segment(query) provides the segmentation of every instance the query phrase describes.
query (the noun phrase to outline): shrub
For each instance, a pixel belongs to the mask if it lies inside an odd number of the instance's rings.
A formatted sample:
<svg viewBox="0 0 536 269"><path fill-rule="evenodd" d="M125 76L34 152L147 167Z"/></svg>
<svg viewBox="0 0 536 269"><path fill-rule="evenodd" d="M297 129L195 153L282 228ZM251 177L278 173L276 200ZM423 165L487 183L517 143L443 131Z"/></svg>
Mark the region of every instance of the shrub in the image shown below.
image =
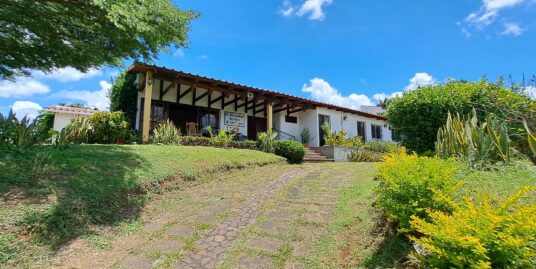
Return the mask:
<svg viewBox="0 0 536 269"><path fill-rule="evenodd" d="M69 124L61 130L55 139L56 144L76 144L87 143L89 142L91 129L88 122L86 118L82 117L77 117Z"/></svg>
<svg viewBox="0 0 536 269"><path fill-rule="evenodd" d="M272 131L266 131L268 132L264 132L258 133L258 146L260 150L269 153L273 153L274 151L274 145L276 140L277 134L276 132Z"/></svg>
<svg viewBox="0 0 536 269"><path fill-rule="evenodd" d="M468 116L466 120L462 119L459 114L453 118L449 112L446 125L439 129L437 136L436 149L438 156L443 158L456 157L464 157L468 159L473 167L480 166L489 163L494 163L498 161L510 162L510 143L506 125L501 122L497 122L493 114L489 114L486 118L486 122L479 124L476 111L473 109L472 113Z"/></svg>
<svg viewBox="0 0 536 269"><path fill-rule="evenodd" d="M11 144L14 130L14 125L13 123L15 119L15 117L12 110L11 110L7 117L4 117L0 112L0 145L4 145Z"/></svg>
<svg viewBox="0 0 536 269"><path fill-rule="evenodd" d="M534 163L536 163L536 133L531 132L527 122L525 120L524 124L527 134L527 139L530 150L531 148L532 154L531 158Z"/></svg>
<svg viewBox="0 0 536 269"><path fill-rule="evenodd" d="M389 119L389 124L396 130L395 134L408 149L420 153L434 149L438 129L445 124L449 112L464 115L470 113L474 107L477 111L479 119L484 119L487 114L494 113L500 120L509 120L508 126L510 130L522 128L521 114L526 118L533 118L534 112L535 103L530 101L527 97L517 93L510 89L503 88L500 84L483 81L475 83L450 81L443 85L437 85L423 86L416 90L404 93L402 97L390 99L386 115Z"/></svg>
<svg viewBox="0 0 536 269"><path fill-rule="evenodd" d="M357 149L362 148L364 144L362 138L358 136L348 138L347 133L343 130L337 132L333 132L332 133L328 123L324 123L321 127L324 134L324 140L326 145L352 147Z"/></svg>
<svg viewBox="0 0 536 269"><path fill-rule="evenodd" d="M171 121L167 120L166 121L157 125L153 133L152 142L156 144L175 145L181 144L180 143L180 134L181 136L180 130L176 128L174 124Z"/></svg>
<svg viewBox="0 0 536 269"><path fill-rule="evenodd" d="M213 143L211 143L211 139L207 137L191 136L181 136L180 139L180 144L186 146L209 146Z"/></svg>
<svg viewBox="0 0 536 269"><path fill-rule="evenodd" d="M50 138L51 139L53 134L54 134L53 130L54 118L54 113L50 112L46 112L39 114L39 115L36 119L36 131L35 129L36 136L36 140L40 142L50 142Z"/></svg>
<svg viewBox="0 0 536 269"><path fill-rule="evenodd" d="M303 160L305 154L305 150L304 146L300 142L293 140L284 140L276 142L274 147L276 155L281 156L287 158L288 162L293 163L301 163Z"/></svg>
<svg viewBox="0 0 536 269"><path fill-rule="evenodd" d="M350 156L350 161L353 162L378 162L382 161L385 155L385 154L377 152L364 149L359 149L352 152Z"/></svg>
<svg viewBox="0 0 536 269"><path fill-rule="evenodd" d="M304 128L301 132L301 139L303 144L307 145L310 141L312 137L311 136L310 130L308 128Z"/></svg>
<svg viewBox="0 0 536 269"><path fill-rule="evenodd" d="M234 148L243 149L258 150L258 142L256 141L247 140L245 141L231 141L228 145L229 147Z"/></svg>
<svg viewBox="0 0 536 269"><path fill-rule="evenodd" d="M452 159L446 160L438 158L419 157L415 154L409 155L405 153L405 149L400 149L398 153L389 154L384 160L384 163L378 165L380 172L379 177L380 183L378 187L378 192L379 198L378 203L381 208L383 208L388 216L399 223L399 229L402 233L410 231L410 219L412 215L427 219L426 209L431 209L444 211L448 212L452 209L442 196L450 196L460 187L461 181L456 181L456 176L459 169L459 164Z"/></svg>
<svg viewBox="0 0 536 269"><path fill-rule="evenodd" d="M417 257L426 265L435 268L533 268L536 249L536 205L526 205L520 202L521 197L526 196L531 189L524 189L497 205L487 197L482 198L477 201L471 201L468 197L464 203L455 206L454 211L450 213L434 210L428 212L429 220L415 216L411 222L412 227L424 236L419 238L411 237L411 239L423 247L425 254ZM533 188L531 195L535 195Z"/></svg>
<svg viewBox="0 0 536 269"><path fill-rule="evenodd" d="M89 117L88 121L91 126L91 138L92 142L105 144L116 143L118 139L124 139L126 135L128 124L125 119L123 112L96 112Z"/></svg>
<svg viewBox="0 0 536 269"><path fill-rule="evenodd" d="M235 129L235 126L232 126L227 129L223 129L223 128L218 130L217 134L214 134L211 126L208 126L204 129L209 133L211 140L212 144L216 144L223 147L227 147L229 143L233 141L236 135L236 134L231 131Z"/></svg>

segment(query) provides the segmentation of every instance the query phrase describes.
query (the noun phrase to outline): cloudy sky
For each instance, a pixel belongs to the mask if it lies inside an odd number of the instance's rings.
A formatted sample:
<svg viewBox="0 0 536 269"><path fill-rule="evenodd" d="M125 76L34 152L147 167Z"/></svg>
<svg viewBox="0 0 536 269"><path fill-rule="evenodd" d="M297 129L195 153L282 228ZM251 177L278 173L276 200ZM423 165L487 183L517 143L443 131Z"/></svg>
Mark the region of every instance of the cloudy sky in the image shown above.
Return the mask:
<svg viewBox="0 0 536 269"><path fill-rule="evenodd" d="M536 0L461 0L457 1L423 0L402 1L398 0L374 1L328 0L274 0L266 1L234 0L231 5L228 0L197 1L193 0L175 0L180 8L199 10L202 17L193 23L189 48L173 49L172 54L162 54L155 64L193 73L278 91L353 108L374 104L380 99L395 96L423 84L442 82L449 78L474 81L484 76L494 81L499 75L512 75L514 79L521 80L522 75L531 76L536 74L536 15ZM111 85L111 79L120 69L101 67L82 73L71 68L60 69L48 74L33 72L32 78L19 78L15 81L0 81L0 114L13 109L20 114L34 115L43 107L59 103L81 103L101 109L108 107L107 91ZM533 97L536 97L536 89L531 88Z"/></svg>

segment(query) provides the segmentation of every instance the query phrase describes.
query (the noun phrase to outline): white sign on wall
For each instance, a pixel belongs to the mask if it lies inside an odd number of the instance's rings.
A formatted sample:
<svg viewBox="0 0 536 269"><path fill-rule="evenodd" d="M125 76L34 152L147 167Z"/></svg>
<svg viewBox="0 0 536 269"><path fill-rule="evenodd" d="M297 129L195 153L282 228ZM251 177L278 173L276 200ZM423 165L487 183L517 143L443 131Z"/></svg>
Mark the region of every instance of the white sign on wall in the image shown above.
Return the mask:
<svg viewBox="0 0 536 269"><path fill-rule="evenodd" d="M231 112L225 111L224 114L224 125L227 126L232 126L240 128L241 127L245 127L246 115L242 113L235 112Z"/></svg>

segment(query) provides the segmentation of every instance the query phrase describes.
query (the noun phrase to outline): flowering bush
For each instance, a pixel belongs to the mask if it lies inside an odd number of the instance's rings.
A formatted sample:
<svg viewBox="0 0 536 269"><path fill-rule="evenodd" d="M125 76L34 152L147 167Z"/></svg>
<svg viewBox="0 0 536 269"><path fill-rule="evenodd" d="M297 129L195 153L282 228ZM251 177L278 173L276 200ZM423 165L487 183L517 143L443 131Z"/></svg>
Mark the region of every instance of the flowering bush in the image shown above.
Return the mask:
<svg viewBox="0 0 536 269"><path fill-rule="evenodd" d="M399 152L390 154L384 159L384 163L378 165L380 171L379 178L380 183L378 189L379 198L378 203L384 210L389 217L398 222L400 232L407 232L411 230L410 224L411 216L415 215L421 218L427 219L427 209L438 210L448 212L452 210L451 206L444 198L444 196L451 196L461 185L461 181L457 181L456 176L459 169L459 164L455 161L451 159L445 160L438 158L419 157L415 154L408 155L402 147Z"/></svg>
<svg viewBox="0 0 536 269"><path fill-rule="evenodd" d="M536 205L526 205L519 201L530 192L535 196L534 189L525 188L514 195L498 204L492 202L489 197L483 197L476 201L471 201L468 197L462 205L451 202L454 210L451 214L436 210L427 210L429 220L416 216L412 218L411 225L422 237L409 237L423 247L425 254L417 257L424 265L436 268L533 268L536 256Z"/></svg>

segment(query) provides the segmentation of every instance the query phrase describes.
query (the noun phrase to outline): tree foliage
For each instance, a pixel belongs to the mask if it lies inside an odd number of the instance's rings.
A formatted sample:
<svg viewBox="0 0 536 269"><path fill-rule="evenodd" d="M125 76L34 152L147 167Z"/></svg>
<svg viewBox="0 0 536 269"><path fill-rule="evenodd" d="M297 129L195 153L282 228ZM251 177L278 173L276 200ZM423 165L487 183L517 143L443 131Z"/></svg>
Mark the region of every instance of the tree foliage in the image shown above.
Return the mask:
<svg viewBox="0 0 536 269"><path fill-rule="evenodd" d="M487 114L493 113L500 119L507 121L512 141L520 148L527 144L525 131L523 127L523 120L535 121L536 103L527 97L511 89L504 88L500 83L481 81L474 83L459 81L452 81L445 84L425 86L413 91L405 93L402 97L394 98L390 100L387 112L390 124L396 131L396 135L408 149L421 153L434 150L434 144L436 140L438 130L446 122L449 112L454 114L458 113L462 115L468 114L475 108L479 120L484 120Z"/></svg>
<svg viewBox="0 0 536 269"><path fill-rule="evenodd" d="M29 74L28 68L46 72L56 68L71 66L82 71L105 64L117 66L126 58L147 61L155 59L161 50L167 51L169 46L187 46L187 36L191 21L199 16L195 11L182 11L169 0L6 0L0 2L0 46L2 50L0 57L0 79L12 78L16 75Z"/></svg>
<svg viewBox="0 0 536 269"><path fill-rule="evenodd" d="M136 75L124 71L116 78L110 91L110 111L121 111L124 113L125 117L131 128L133 128L135 124L137 108L137 96L138 92L135 87L134 83L136 79Z"/></svg>

